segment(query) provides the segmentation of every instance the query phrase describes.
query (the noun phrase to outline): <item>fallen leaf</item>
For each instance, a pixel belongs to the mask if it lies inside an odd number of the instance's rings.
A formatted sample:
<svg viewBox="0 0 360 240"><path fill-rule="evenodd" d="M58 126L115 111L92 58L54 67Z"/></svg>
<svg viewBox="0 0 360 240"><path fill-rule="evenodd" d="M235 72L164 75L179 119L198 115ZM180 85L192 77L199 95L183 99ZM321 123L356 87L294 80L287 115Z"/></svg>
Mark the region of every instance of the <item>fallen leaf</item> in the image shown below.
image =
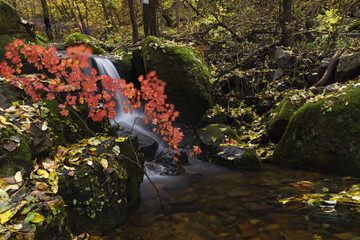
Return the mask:
<svg viewBox="0 0 360 240"><path fill-rule="evenodd" d="M19 145L18 143L12 141L8 141L10 142L5 143L3 147L5 149L9 151L10 152L14 151Z"/></svg>

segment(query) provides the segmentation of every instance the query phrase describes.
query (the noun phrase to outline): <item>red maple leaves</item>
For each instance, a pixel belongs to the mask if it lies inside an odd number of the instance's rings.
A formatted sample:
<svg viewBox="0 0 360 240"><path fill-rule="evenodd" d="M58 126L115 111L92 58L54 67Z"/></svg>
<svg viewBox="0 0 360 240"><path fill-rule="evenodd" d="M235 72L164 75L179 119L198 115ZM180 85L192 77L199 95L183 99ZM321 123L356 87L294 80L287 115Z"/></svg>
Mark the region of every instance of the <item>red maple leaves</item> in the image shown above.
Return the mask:
<svg viewBox="0 0 360 240"><path fill-rule="evenodd" d="M61 114L65 116L69 114L68 106L74 106L77 104L86 104L90 110L89 115L93 121L100 121L105 117L113 118L117 115L114 109L116 104L117 95L120 94L126 98L123 108L124 112L131 112L135 108L140 108L142 100L144 103L144 110L145 116L144 121L149 122L157 126L154 130L163 136L163 140L176 149L181 140L183 135L179 129L175 128L172 124L180 113L174 110L174 105L166 103L165 87L166 83L157 78L155 72L151 72L144 78L142 75L139 79L141 86L140 90L136 89L132 83L128 83L124 80L114 79L109 76L99 76L95 69L91 69L91 75L85 75L82 70L89 66L88 58L91 51L87 46L81 45L67 48L65 53L60 60L55 48L51 47L47 49L42 46L24 44L21 40L17 39L5 47L7 51L5 57L11 61L11 67L5 61L0 63L0 74L16 87L24 89L33 101L41 101L41 96L45 95L47 99L52 100L56 98L64 102L58 106L61 110ZM22 63L21 59L25 59L29 63L36 67L40 71L45 72L39 76L35 75L27 76L18 76L21 72ZM101 90L97 87L99 85L103 86ZM52 77L47 77L45 73Z"/></svg>

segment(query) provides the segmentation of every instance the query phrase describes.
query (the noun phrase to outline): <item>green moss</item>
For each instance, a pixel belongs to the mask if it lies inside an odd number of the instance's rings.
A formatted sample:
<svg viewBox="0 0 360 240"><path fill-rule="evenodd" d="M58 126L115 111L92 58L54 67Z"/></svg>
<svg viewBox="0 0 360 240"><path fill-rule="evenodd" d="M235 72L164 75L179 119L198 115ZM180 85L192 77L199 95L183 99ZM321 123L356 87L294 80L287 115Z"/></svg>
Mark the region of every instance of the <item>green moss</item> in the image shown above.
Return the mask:
<svg viewBox="0 0 360 240"><path fill-rule="evenodd" d="M114 60L113 63L115 66L121 78L130 81L131 79L132 60L132 56L127 52L120 49L117 49L111 53L111 58Z"/></svg>
<svg viewBox="0 0 360 240"><path fill-rule="evenodd" d="M21 135L11 128L4 128L0 130L1 145L0 150L1 161L0 159L0 177L5 177L14 175L18 171L24 171L24 175L29 174L32 168L32 162L31 149L29 145L30 143L30 137L26 135ZM17 136L20 140L19 145L13 151L9 151L4 148L4 144L11 142L10 138Z"/></svg>
<svg viewBox="0 0 360 240"><path fill-rule="evenodd" d="M212 98L209 89L212 82L212 78L208 68L204 61L195 50L185 47L171 46L163 41L153 36L149 36L144 41L142 45L142 53L145 71L148 72L155 70L158 77L166 82L166 93L170 102L174 104L176 109L180 111L180 121L192 124L195 119L200 120L201 116L212 106Z"/></svg>
<svg viewBox="0 0 360 240"><path fill-rule="evenodd" d="M101 48L101 42L90 36L76 32L69 35L65 40L64 44L65 46L72 45L84 44L92 49L93 53L96 54L104 54L105 52L105 50Z"/></svg>
<svg viewBox="0 0 360 240"><path fill-rule="evenodd" d="M281 138L291 118L296 111L296 109L292 103L289 97L285 97L282 102L278 105L274 111L273 110L272 116L267 125L266 128L267 131L271 141L276 142L280 141Z"/></svg>
<svg viewBox="0 0 360 240"><path fill-rule="evenodd" d="M233 139L236 141L241 142L241 140L234 130L229 126L224 124L210 124L204 128L198 129L197 132L198 136L200 137L202 142L205 144L215 145L219 146L220 144L225 142L225 138Z"/></svg>
<svg viewBox="0 0 360 240"><path fill-rule="evenodd" d="M60 145L65 145L68 143L73 143L79 141L84 138L94 137L93 136L94 133L104 133L113 134L113 129L111 126L108 118L104 118L102 122L95 122L91 120L88 116L88 110L87 106L83 105L77 105L77 111L73 110L69 111L71 113L66 117L60 114L61 109L57 106L61 103L57 100L43 100L45 107L49 108L49 113L46 119L53 133L53 142L55 146Z"/></svg>
<svg viewBox="0 0 360 240"><path fill-rule="evenodd" d="M257 155L255 151L251 150L246 150L242 156L241 160L235 161L236 168L247 168L256 169L260 168L260 162Z"/></svg>
<svg viewBox="0 0 360 240"><path fill-rule="evenodd" d="M291 119L287 129L283 137L274 151L273 162L285 166L312 169L326 172L342 174L360 174L360 87L347 89L342 95L335 98L327 99L318 102L308 103L299 109Z"/></svg>

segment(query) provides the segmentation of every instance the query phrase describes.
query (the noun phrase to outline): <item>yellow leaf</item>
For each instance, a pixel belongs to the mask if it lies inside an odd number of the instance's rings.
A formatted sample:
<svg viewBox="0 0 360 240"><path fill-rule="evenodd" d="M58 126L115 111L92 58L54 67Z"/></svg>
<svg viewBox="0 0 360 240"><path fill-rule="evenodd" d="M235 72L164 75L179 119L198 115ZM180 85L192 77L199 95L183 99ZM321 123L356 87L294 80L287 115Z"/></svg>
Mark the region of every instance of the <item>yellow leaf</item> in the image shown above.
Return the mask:
<svg viewBox="0 0 360 240"><path fill-rule="evenodd" d="M49 176L49 174L46 170L42 169L38 169L37 171L37 175L38 175L42 178L48 178Z"/></svg>
<svg viewBox="0 0 360 240"><path fill-rule="evenodd" d="M113 147L113 150L116 155L119 155L120 153L120 147L117 145Z"/></svg>
<svg viewBox="0 0 360 240"><path fill-rule="evenodd" d="M21 202L17 204L14 208L8 210L0 214L0 223L3 224L10 220L27 202L28 201L21 201Z"/></svg>
<svg viewBox="0 0 360 240"><path fill-rule="evenodd" d="M115 139L115 142L123 142L128 138L124 137L119 137Z"/></svg>
<svg viewBox="0 0 360 240"><path fill-rule="evenodd" d="M44 131L48 129L48 126L47 121L45 121L42 126L41 130Z"/></svg>
<svg viewBox="0 0 360 240"><path fill-rule="evenodd" d="M19 172L16 172L15 176L14 176L17 183L19 183L23 181L21 171L17 171Z"/></svg>
<svg viewBox="0 0 360 240"><path fill-rule="evenodd" d="M35 223L39 223L44 221L45 219L46 218L42 215L38 213L35 213L35 215L34 219L33 219L29 222Z"/></svg>
<svg viewBox="0 0 360 240"><path fill-rule="evenodd" d="M100 145L101 144L101 140L98 139L98 138L92 137L94 138L90 138L88 141L88 144L95 146Z"/></svg>
<svg viewBox="0 0 360 240"><path fill-rule="evenodd" d="M4 124L7 122L7 119L4 117L0 115L0 122Z"/></svg>
<svg viewBox="0 0 360 240"><path fill-rule="evenodd" d="M50 185L55 186L58 184L58 176L57 172L53 171L51 171L48 178L48 181Z"/></svg>
<svg viewBox="0 0 360 240"><path fill-rule="evenodd" d="M58 199L54 199L56 200L48 201L47 204L51 210L58 209L59 205L60 207L60 201Z"/></svg>
<svg viewBox="0 0 360 240"><path fill-rule="evenodd" d="M104 168L105 169L109 168L108 167L108 161L106 159L102 158L100 162L101 164Z"/></svg>

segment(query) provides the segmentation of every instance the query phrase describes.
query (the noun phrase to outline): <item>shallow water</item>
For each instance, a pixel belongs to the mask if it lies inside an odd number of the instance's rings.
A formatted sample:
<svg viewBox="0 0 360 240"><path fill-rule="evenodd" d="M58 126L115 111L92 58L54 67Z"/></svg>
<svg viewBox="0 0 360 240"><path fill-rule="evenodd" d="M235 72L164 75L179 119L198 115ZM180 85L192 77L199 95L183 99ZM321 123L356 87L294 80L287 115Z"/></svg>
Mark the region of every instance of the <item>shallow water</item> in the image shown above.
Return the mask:
<svg viewBox="0 0 360 240"><path fill-rule="evenodd" d="M162 215L155 192L146 179L142 185L142 202L140 207L131 215L126 223L111 233L108 239L121 239L158 240L177 239L181 240L214 239L285 240L330 239L349 239L360 240L359 216L346 208L338 207L336 212L329 215L316 208L306 208L304 203L297 201L284 205L277 201L281 198L301 196L305 193L322 191L321 189L328 188L330 192L338 193L347 187L360 182L360 179L335 177L314 172L281 168L266 163L261 171L235 171L223 168L193 160L191 166L187 167L187 174L180 176L153 176L152 180L157 186L160 191L165 207L165 214ZM311 181L310 186L293 186L297 181Z"/></svg>

